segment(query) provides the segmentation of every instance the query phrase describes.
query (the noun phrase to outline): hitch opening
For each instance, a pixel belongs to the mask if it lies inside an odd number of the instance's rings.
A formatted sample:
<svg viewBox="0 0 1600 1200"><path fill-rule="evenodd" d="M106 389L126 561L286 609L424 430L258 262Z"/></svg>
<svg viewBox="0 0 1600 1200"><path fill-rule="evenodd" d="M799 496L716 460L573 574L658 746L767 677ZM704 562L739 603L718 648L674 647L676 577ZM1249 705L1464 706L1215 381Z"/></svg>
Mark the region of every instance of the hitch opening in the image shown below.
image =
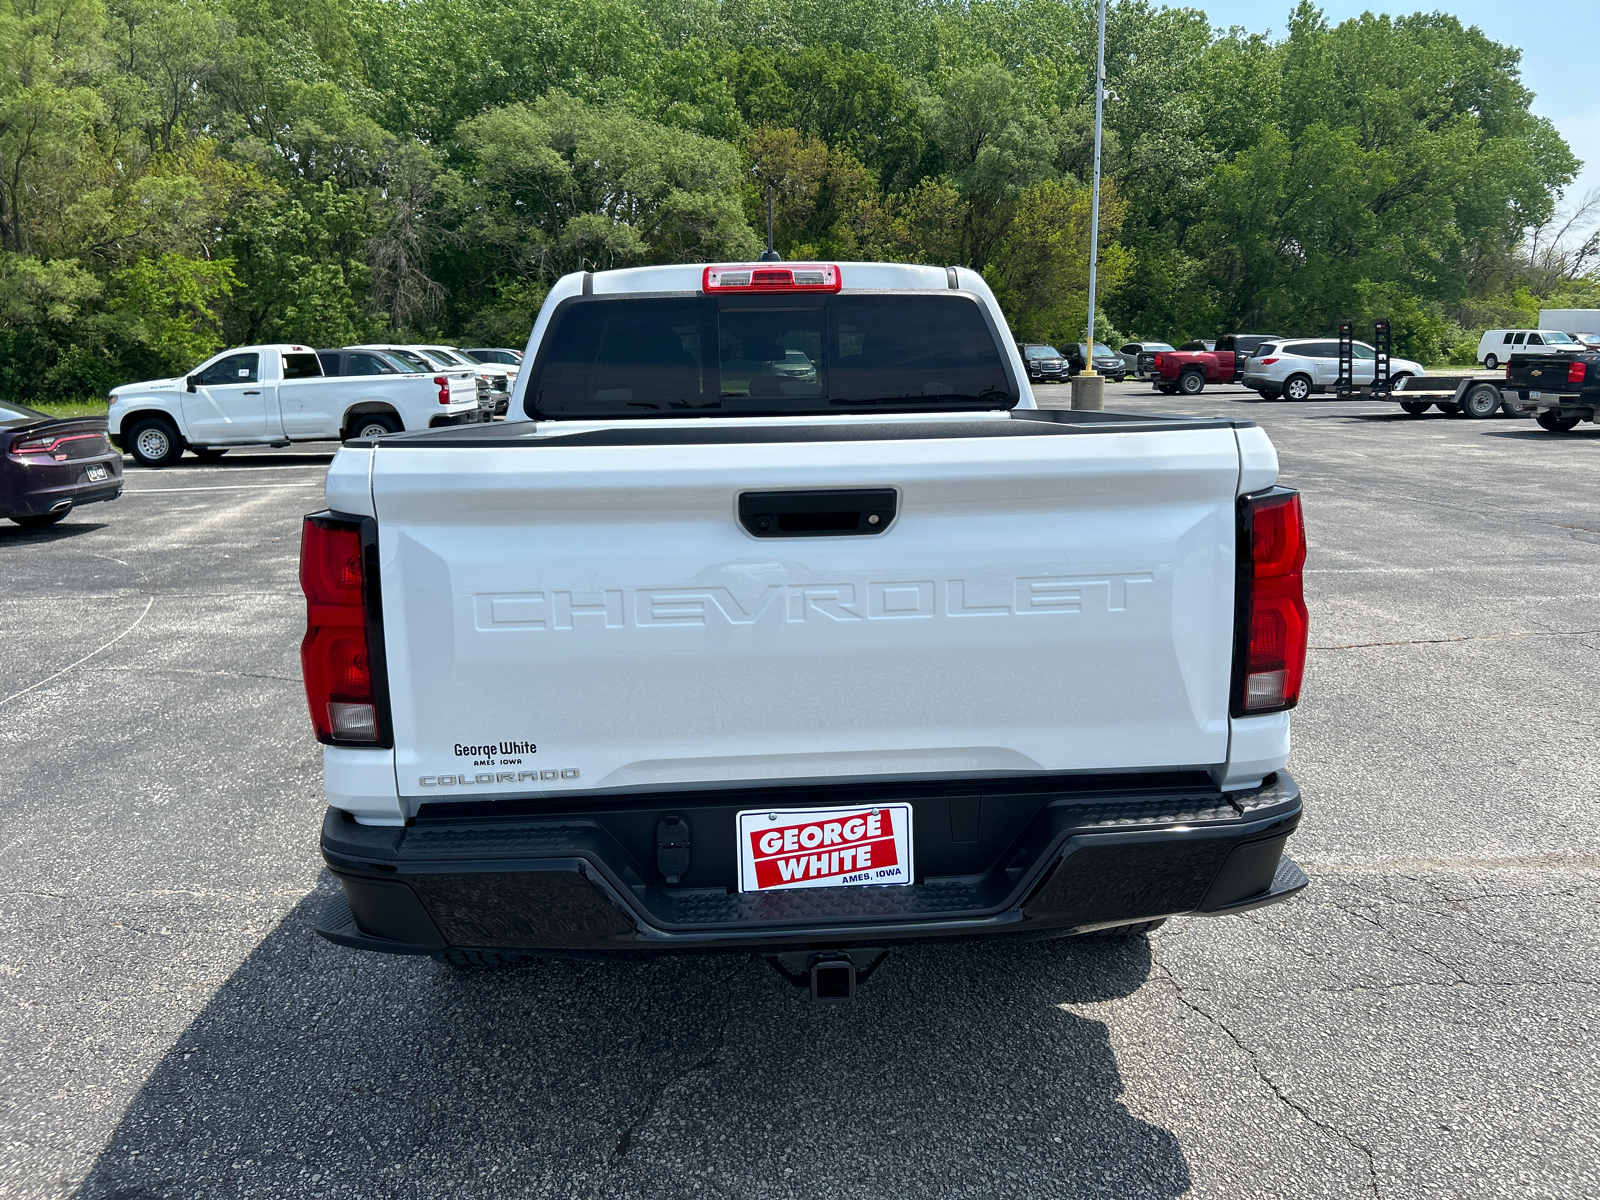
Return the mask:
<svg viewBox="0 0 1600 1200"><path fill-rule="evenodd" d="M790 983L809 990L812 1001L820 1003L841 1003L854 999L860 986L871 976L887 957L888 949L869 947L861 948L795 951L767 956L767 961Z"/></svg>

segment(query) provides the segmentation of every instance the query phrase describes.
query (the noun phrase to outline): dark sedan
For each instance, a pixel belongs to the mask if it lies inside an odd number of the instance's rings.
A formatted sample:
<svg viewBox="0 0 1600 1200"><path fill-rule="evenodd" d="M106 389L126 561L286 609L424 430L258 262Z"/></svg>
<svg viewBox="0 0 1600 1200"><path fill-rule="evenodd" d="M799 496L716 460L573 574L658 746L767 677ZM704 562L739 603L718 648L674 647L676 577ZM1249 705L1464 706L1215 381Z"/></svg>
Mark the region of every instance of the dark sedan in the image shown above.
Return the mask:
<svg viewBox="0 0 1600 1200"><path fill-rule="evenodd" d="M1018 343L1018 349L1022 356L1031 382L1062 382L1068 378L1069 370L1067 360L1055 347L1045 344Z"/></svg>
<svg viewBox="0 0 1600 1200"><path fill-rule="evenodd" d="M79 505L117 499L123 491L123 458L109 442L105 417L56 418L16 404L0 401L0 515L26 528L40 528L58 522Z"/></svg>
<svg viewBox="0 0 1600 1200"><path fill-rule="evenodd" d="M1093 355L1093 369L1097 373L1119 383L1125 379L1130 370L1121 356L1103 343L1095 343ZM1085 343L1076 343L1068 346L1067 357L1070 373L1075 375L1086 369L1085 359L1087 347Z"/></svg>

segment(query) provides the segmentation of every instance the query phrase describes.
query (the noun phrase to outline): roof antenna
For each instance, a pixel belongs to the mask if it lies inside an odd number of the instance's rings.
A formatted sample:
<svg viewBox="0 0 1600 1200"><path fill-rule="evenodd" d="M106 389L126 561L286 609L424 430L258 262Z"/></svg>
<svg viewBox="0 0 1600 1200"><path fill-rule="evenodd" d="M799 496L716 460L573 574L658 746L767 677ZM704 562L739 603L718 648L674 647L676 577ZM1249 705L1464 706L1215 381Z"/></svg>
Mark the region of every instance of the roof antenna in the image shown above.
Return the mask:
<svg viewBox="0 0 1600 1200"><path fill-rule="evenodd" d="M773 187L770 183L766 185L767 219L767 245L765 250L760 256L758 261L765 262L774 262L781 261L781 257L775 249L774 244L774 222Z"/></svg>

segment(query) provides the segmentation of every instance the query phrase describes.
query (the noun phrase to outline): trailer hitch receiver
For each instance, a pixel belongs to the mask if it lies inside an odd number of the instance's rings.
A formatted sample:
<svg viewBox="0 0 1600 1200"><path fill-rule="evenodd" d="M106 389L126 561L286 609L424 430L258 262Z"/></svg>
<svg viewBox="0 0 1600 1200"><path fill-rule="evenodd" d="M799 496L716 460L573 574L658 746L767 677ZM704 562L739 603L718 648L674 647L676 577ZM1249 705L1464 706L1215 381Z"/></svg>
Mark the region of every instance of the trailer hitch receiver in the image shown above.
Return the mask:
<svg viewBox="0 0 1600 1200"><path fill-rule="evenodd" d="M790 983L809 990L812 1000L821 1003L841 1003L854 999L859 987L886 959L888 952L885 948L865 947L814 949L767 955L767 961Z"/></svg>

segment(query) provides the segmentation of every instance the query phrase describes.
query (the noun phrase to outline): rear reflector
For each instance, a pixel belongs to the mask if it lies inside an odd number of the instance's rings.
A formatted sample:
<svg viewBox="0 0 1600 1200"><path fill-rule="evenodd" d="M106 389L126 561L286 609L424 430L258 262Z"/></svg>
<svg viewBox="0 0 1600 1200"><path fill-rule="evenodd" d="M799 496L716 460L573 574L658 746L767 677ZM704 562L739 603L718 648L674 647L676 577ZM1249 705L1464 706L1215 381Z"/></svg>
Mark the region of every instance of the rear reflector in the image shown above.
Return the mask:
<svg viewBox="0 0 1600 1200"><path fill-rule="evenodd" d="M703 273L703 291L708 292L780 292L803 291L838 292L842 285L838 265L814 264L741 264L706 267Z"/></svg>
<svg viewBox="0 0 1600 1200"><path fill-rule="evenodd" d="M300 582L308 605L307 630L301 646L302 667L309 709L318 740L330 744L373 744L381 740L367 632L362 549L358 525L322 516L309 516L304 521L300 565Z"/></svg>
<svg viewBox="0 0 1600 1200"><path fill-rule="evenodd" d="M1236 686L1233 707L1234 716L1253 715L1290 709L1297 704L1302 681L1310 624L1303 594L1303 568L1306 550L1300 496L1290 489L1274 488L1247 498L1242 503L1240 541L1242 561L1239 577L1239 630L1236 651Z"/></svg>

